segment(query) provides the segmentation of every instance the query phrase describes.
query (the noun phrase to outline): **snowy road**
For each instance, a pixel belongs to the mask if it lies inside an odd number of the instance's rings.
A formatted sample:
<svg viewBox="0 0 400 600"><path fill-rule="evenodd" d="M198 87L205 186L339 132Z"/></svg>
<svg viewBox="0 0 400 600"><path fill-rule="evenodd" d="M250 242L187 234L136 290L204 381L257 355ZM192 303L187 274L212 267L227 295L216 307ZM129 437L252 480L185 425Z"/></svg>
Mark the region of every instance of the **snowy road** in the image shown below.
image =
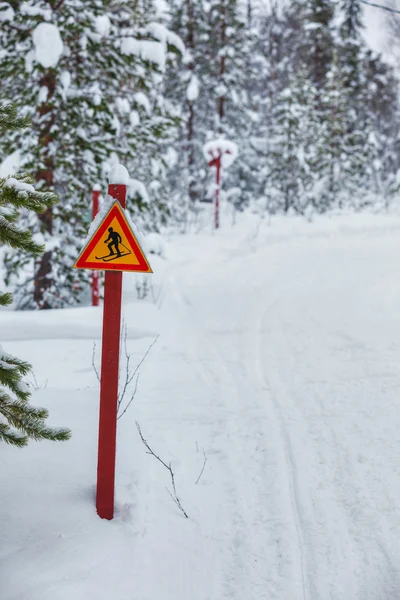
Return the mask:
<svg viewBox="0 0 400 600"><path fill-rule="evenodd" d="M85 600L95 594L96 599L145 600L392 600L400 597L400 223L399 219L357 217L344 227L341 221L262 227L255 238L253 225L245 224L216 236L201 234L172 240L164 266L164 282L156 323L154 313L139 312L127 287L125 317L132 334L128 347L139 361L154 332L161 332L159 343L141 369L139 391L132 411L120 420L116 518L113 524L98 523L91 504L94 466L97 391L91 368L91 337L97 321L85 311L77 338L55 345L55 323L43 344L63 366L63 376L36 357L39 380L49 376L49 385L40 398L63 423L79 431L72 441L55 451L63 476L56 517L48 493L42 495L51 516L51 529L23 535L21 528L44 514L33 509L18 526L18 539L14 542L12 522L23 508L18 498L9 518L0 522L10 554L3 548L0 561L0 600ZM169 476L144 450L133 425L136 418L155 451L173 464L179 495L191 519L185 520L165 491ZM47 455L42 445L28 454L22 470L33 475L27 484L34 485L36 471ZM36 342L23 341L20 332L6 346L35 362ZM44 574L20 565L38 550ZM21 467L20 454L8 448L5 456L12 472ZM76 426L69 402L87 408ZM89 448L91 458L70 469L71 453L84 458ZM44 488L56 485L61 473L54 467L52 484L41 479ZM80 385L73 400L69 389L74 376ZM196 485L203 459L202 447L208 457L204 473ZM69 311L60 328L62 338L72 317ZM80 492L62 501L72 485ZM58 410L50 394L57 388ZM6 487L0 476L0 500ZM83 436L86 417L90 437ZM33 336L44 329L32 326ZM10 341L13 332L3 328Z"/></svg>

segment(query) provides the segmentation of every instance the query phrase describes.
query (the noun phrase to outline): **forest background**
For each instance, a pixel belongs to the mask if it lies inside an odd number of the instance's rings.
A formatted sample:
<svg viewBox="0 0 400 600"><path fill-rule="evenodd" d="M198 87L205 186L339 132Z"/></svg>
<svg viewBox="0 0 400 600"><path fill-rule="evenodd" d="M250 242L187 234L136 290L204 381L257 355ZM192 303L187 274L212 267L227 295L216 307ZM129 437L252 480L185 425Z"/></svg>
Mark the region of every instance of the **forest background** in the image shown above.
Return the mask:
<svg viewBox="0 0 400 600"><path fill-rule="evenodd" d="M18 212L18 226L30 230L35 243L44 245L44 253L35 257L20 248L8 248L2 255L6 286L13 294L16 309L61 308L85 302L91 273L71 269L90 222L90 190L99 183L105 191L110 170L117 161L126 165L131 175L128 206L136 223L146 232L163 232L167 227L187 232L213 199L214 181L203 154L204 143L220 137L236 143L240 151L234 166L224 173L223 198L237 213L248 210L264 215L294 214L311 220L313 215L335 211L388 210L397 207L400 185L399 112L399 82L392 57L372 50L365 19L374 12L390 33L392 52L397 46L400 18L389 12L384 22L381 10L366 6L361 0L303 0L271 1L266 5L236 0L151 0L14 0L0 3L0 53L1 105L12 103L21 118L29 118L30 128L6 130L0 140L0 159L4 168L30 175L37 191L57 194L58 202L37 215L22 206Z"/></svg>

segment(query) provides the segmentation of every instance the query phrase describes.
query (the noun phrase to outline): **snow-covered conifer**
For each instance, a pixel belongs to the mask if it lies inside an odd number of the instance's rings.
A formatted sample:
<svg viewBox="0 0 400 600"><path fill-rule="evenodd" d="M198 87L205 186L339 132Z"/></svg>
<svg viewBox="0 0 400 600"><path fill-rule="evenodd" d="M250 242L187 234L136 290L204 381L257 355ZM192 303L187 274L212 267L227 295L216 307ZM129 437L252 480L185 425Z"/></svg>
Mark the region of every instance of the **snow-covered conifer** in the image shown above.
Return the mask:
<svg viewBox="0 0 400 600"><path fill-rule="evenodd" d="M46 421L48 414L46 409L33 407L29 404L30 392L29 388L22 379L29 373L31 368L29 364L9 354L0 345L0 441L19 446L25 446L30 439L38 440L45 439L56 441L66 440L71 436L68 429L54 429L47 426ZM37 213L41 213L54 203L55 197L50 193L37 192L32 185L32 180L26 176L5 178L0 180L0 247L8 246L17 249L31 257L39 257L45 249L34 241L31 231L22 229L16 224L18 216L22 210ZM8 104L0 106L0 131L2 135L8 130L16 130L27 126L27 119L16 117L16 108ZM5 306L11 304L12 300L11 294L2 292L0 296L0 306Z"/></svg>
<svg viewBox="0 0 400 600"><path fill-rule="evenodd" d="M72 266L86 232L90 211L90 193L93 186L101 181L106 186L108 166L114 155L125 164L134 175L146 184L151 203L137 193L132 194L129 204L136 214L144 214L151 205L150 219L144 218L145 224L159 220L166 208L163 166L157 161L161 146L171 121L160 89L169 51L183 51L181 41L158 22L153 2L145 0L133 3L114 0L65 0L61 2L36 1L3 3L0 75L3 95L31 117L32 129L29 135L17 132L0 141L0 151L4 156L16 145L21 148L24 168L35 174L37 189L54 191L60 196L60 202L26 224L47 242L47 249L16 295L17 306L21 308L51 308L68 306L78 301L91 275L85 270L73 271ZM11 252L6 258L7 272L20 274L24 259L19 252Z"/></svg>

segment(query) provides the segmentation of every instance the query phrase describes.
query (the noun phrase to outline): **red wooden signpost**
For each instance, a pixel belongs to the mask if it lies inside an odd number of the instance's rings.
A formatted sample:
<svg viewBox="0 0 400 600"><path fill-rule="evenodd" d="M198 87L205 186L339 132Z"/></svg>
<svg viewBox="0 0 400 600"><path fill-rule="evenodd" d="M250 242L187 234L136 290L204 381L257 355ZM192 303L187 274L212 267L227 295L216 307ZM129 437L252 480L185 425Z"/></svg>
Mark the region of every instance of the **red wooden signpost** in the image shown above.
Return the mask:
<svg viewBox="0 0 400 600"><path fill-rule="evenodd" d="M214 215L215 221L215 228L218 229L219 227L219 195L220 191L221 171L222 152L220 150L218 156L212 159L208 164L209 167L216 167L216 179L215 202L215 211Z"/></svg>
<svg viewBox="0 0 400 600"><path fill-rule="evenodd" d="M111 520L114 515L114 502L118 389L121 320L122 286L123 271L131 271L151 273L151 268L130 225L125 213L127 185L111 183L108 187L108 195L118 201L109 210L79 256L75 264L75 268L87 268L95 270L105 270L102 347L100 387L100 403L96 505L98 515L102 518ZM98 200L97 189L93 194L93 215L99 211ZM100 254L107 253L103 256L95 257L98 249ZM126 170L122 168L128 177Z"/></svg>
<svg viewBox="0 0 400 600"><path fill-rule="evenodd" d="M105 275L104 294L102 351L100 402L98 455L96 506L98 515L102 518L111 520L114 515L114 499L117 419L118 383L120 344L122 285L123 273L118 271L106 271ZM125 208L127 189L125 185L115 184L110 184L108 188L108 194L119 201L122 207Z"/></svg>

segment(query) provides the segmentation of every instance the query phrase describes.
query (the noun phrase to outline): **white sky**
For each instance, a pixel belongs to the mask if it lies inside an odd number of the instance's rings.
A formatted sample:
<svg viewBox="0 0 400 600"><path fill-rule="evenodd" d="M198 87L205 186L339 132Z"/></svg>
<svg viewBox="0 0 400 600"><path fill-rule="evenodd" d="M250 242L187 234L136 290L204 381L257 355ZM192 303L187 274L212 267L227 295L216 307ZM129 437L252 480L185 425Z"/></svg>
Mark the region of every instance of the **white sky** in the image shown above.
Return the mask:
<svg viewBox="0 0 400 600"><path fill-rule="evenodd" d="M369 45L375 50L383 53L387 59L396 64L398 61L391 50L389 41L387 19L388 13L383 10L363 5L364 15L364 20L366 27L364 34ZM271 3L275 0L253 0L254 5L260 7L268 12L270 9ZM372 0L379 4L389 6L391 5L400 8L400 0L376 0ZM279 0L284 4L287 0ZM400 48L400 39L398 46ZM400 14L398 18L400 19Z"/></svg>
<svg viewBox="0 0 400 600"><path fill-rule="evenodd" d="M385 22L385 11L376 8L364 6L364 15L367 28L365 32L365 36L370 46L374 49L385 53L386 56L389 52L388 43L387 25ZM384 0L382 2L383 5Z"/></svg>

